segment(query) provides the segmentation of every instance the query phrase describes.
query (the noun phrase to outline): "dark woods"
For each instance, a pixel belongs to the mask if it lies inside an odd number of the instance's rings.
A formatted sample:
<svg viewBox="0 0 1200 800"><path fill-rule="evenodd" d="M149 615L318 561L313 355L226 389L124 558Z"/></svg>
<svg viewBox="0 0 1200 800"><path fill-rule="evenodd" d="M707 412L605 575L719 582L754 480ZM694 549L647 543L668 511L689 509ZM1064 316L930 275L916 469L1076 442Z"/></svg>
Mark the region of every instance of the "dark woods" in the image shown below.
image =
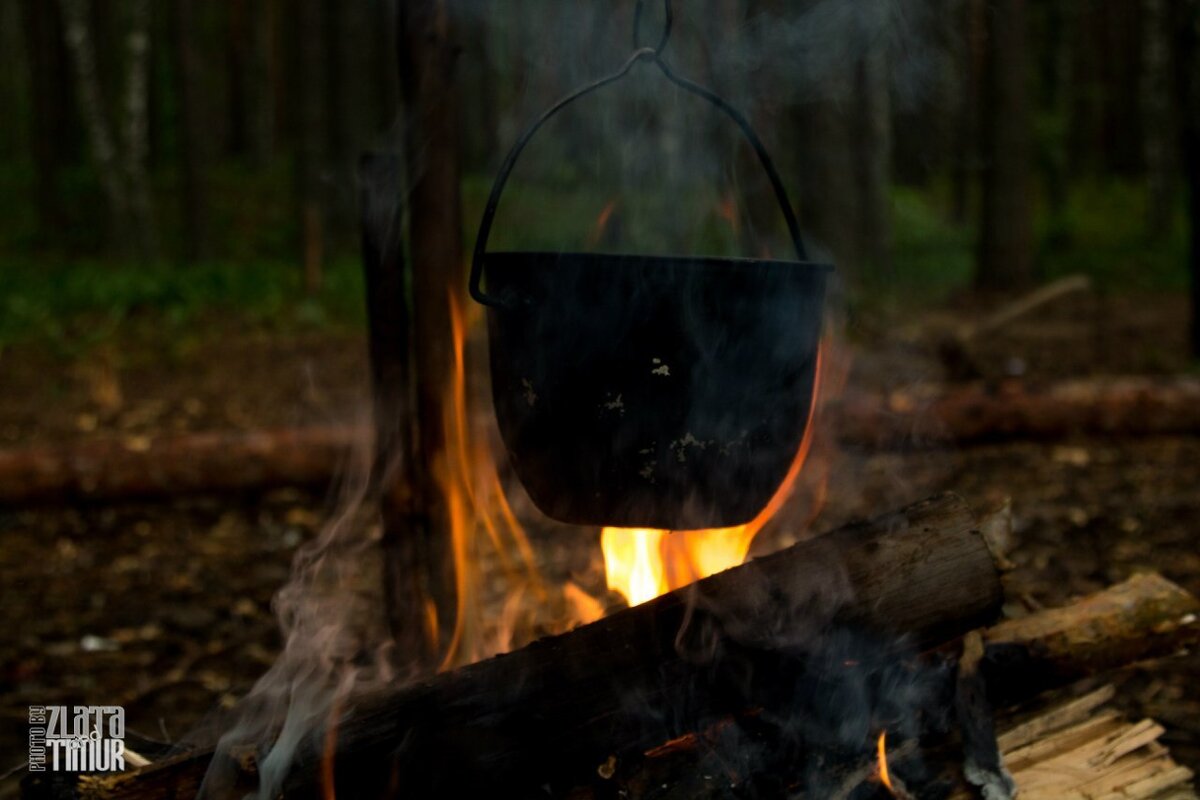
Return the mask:
<svg viewBox="0 0 1200 800"><path fill-rule="evenodd" d="M369 148L406 152L410 227L434 241L409 243L415 257L456 264L502 152L532 116L581 80L609 71L629 49L633 2L577 4L530 0L491 4L476 0L334 2L330 0L23 0L0 9L1 101L9 124L0 129L0 174L8 207L0 226L0 248L68 258L99 256L145 263L267 259L289 261L316 292L329 259L355 252L358 154ZM694 0L680 3L669 56L681 71L714 86L747 110L781 163L807 233L858 282L893 287L921 281L923 275L989 290L1022 288L1062 273L1084 271L1121 285L1130 280L1177 284L1200 272L1197 140L1200 135L1200 5L1194 0L1123 0L1039 3L1028 0L933 0L861 3L844 0ZM530 156L545 184L568 196L587 194L585 234L606 200L571 163L656 116L650 127L670 122L670 103L601 107L566 142ZM733 198L731 249L758 251L780 246L771 194L746 149L718 136L690 157L721 165L713 190ZM618 206L604 239L637 239L636 213ZM1106 214L1119 218L1120 240L1101 242L1114 228ZM662 24L653 2L645 25ZM568 228L550 215L539 226ZM712 246L699 234L687 246Z"/></svg>

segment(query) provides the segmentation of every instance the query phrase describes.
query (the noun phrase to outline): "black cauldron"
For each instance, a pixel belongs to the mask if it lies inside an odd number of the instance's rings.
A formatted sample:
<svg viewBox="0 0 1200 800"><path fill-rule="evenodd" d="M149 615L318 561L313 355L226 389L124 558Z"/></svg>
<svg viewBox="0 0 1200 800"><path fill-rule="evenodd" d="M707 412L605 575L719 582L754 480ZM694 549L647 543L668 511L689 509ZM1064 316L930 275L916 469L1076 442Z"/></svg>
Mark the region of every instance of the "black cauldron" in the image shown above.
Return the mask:
<svg viewBox="0 0 1200 800"><path fill-rule="evenodd" d="M831 267L808 262L790 202L770 158L745 118L715 94L673 74L654 49L638 50L619 71L579 90L551 108L519 139L498 174L482 220L472 265L471 296L487 306L491 375L496 416L515 472L539 509L552 518L569 523L674 529L722 527L749 522L768 502L784 478L802 440L812 407L826 280ZM770 178L797 251L798 261L541 252L485 252L499 196L520 152L544 122L567 103L624 75L638 60L652 60L671 81L715 104L740 126Z"/></svg>

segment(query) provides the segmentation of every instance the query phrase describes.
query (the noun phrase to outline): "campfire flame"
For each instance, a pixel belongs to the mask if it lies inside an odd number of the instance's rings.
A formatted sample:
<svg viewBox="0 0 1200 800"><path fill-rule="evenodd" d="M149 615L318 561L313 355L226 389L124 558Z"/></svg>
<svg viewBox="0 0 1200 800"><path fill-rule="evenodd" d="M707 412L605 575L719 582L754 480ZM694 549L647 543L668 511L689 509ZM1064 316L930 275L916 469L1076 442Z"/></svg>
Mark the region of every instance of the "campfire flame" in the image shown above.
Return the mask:
<svg viewBox="0 0 1200 800"><path fill-rule="evenodd" d="M563 631L603 616L603 605L571 581L556 587L549 586L539 571L532 545L506 496L493 455L495 451L485 393L468 383L469 333L480 317L474 305L468 307L473 314L466 316L460 297L452 293L449 299L452 325L454 368L446 390L443 417L446 445L442 460L434 466L434 474L445 500L450 529L457 601L453 627L442 647L442 669L449 669L521 646L539 635ZM505 589L499 618L488 620L482 609L494 607L483 594L489 561L498 567Z"/></svg>
<svg viewBox="0 0 1200 800"><path fill-rule="evenodd" d="M322 800L336 800L335 768L337 752L338 730L343 708L345 692L339 690L334 699L328 718L328 726L325 731L324 740L320 762L320 779Z"/></svg>
<svg viewBox="0 0 1200 800"><path fill-rule="evenodd" d="M734 527L671 532L663 530L604 527L601 537L608 587L622 595L631 607L703 578L741 564L745 559L756 536L776 514L790 496L810 451L815 427L813 423L821 388L822 348L817 353L816 378L805 433L786 476L766 507L749 523ZM824 495L823 484L818 484L817 498L818 504Z"/></svg>
<svg viewBox="0 0 1200 800"><path fill-rule="evenodd" d="M493 456L499 450L487 393L468 379L476 342L469 335L482 315L474 305L465 306L453 291L449 299L453 333L454 370L444 393L445 454L432 469L445 500L451 536L457 600L452 630L438 632L436 610L430 609L431 638L443 655L440 668L449 669L516 648L538 637L567 630L603 617L606 603L574 582L547 582L540 573L533 548L507 497ZM757 535L787 502L810 455L815 429L814 418L823 387L838 385L844 376L828 357L826 341L817 349L816 377L805 433L784 479L765 508L750 523L726 528L677 531L604 527L600 538L608 590L621 594L629 605L636 605L744 562ZM824 503L828 464L816 464L807 471L814 518ZM485 577L491 582L498 571L506 587L501 598L484 597ZM602 235L618 205L613 200L601 212L595 229ZM488 619L484 609L502 607L499 619Z"/></svg>
<svg viewBox="0 0 1200 800"><path fill-rule="evenodd" d="M896 790L892 783L889 772L886 747L886 731L883 731L878 738L877 743L877 767L879 780L888 790L894 796L896 796Z"/></svg>

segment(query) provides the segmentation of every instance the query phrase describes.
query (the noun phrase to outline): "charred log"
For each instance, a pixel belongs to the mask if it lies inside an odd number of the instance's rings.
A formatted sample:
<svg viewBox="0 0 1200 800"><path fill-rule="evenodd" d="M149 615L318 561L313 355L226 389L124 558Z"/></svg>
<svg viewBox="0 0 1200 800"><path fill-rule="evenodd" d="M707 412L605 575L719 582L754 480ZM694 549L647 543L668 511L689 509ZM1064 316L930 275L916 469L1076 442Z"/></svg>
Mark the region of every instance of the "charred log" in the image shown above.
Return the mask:
<svg viewBox="0 0 1200 800"><path fill-rule="evenodd" d="M905 780L927 791L929 796L979 797L978 783L992 783L988 797L1005 796L1012 772L1022 796L1037 783L1056 782L1060 790L1036 797L1067 797L1072 774L1080 784L1099 777L1096 764L1087 763L1091 754L1066 764L1057 776L1045 764L1092 738L1114 737L1125 728L1112 714L1086 737L1057 741L1055 731L1080 732L1076 725L1114 697L1112 686L1052 710L1037 712L1018 724L1011 710L998 714L999 741L993 735L991 708L1027 702L1044 691L1151 658L1167 656L1200 642L1200 601L1160 575L1139 575L1066 606L999 623L943 648L945 690L954 695L956 724L931 736L927 730L920 741L889 735L887 749L896 796L903 797ZM737 730L750 728L755 718L738 715L637 757L614 763L611 781L628 797L690 797L728 796L720 790L748 778L729 769L747 749L744 739L734 739ZM878 798L877 755L867 747L824 765L824 790L787 791L794 798ZM788 785L799 782L796 758L777 737L761 770ZM1178 778L1173 769L1159 763L1162 777ZM1157 793L1121 795L1131 797L1159 797ZM1161 747L1155 758L1169 760Z"/></svg>
<svg viewBox="0 0 1200 800"><path fill-rule="evenodd" d="M376 797L395 779L413 796L433 796L470 788L494 791L497 781L559 782L592 770L616 750L644 750L730 714L770 702L780 687L789 687L830 629L854 630L894 649L878 651L894 659L897 634L912 648L928 648L954 638L996 616L1002 599L999 571L968 506L956 496L944 495L869 522L850 526L730 570L570 632L411 686L360 699L338 726L333 767L339 795ZM206 759L194 755L107 780L94 797L161 797L165 771L182 785L195 785ZM284 792L292 796L315 795L326 734L319 730L302 744ZM221 754L220 765L231 767L229 756Z"/></svg>
<svg viewBox="0 0 1200 800"><path fill-rule="evenodd" d="M615 753L634 753L643 779L701 772L687 769L709 735L690 736L642 754L682 730L732 730L732 717L756 718L752 708L764 691L751 677L729 692L730 677L746 666L761 669L761 683L778 682L801 662L799 649L777 646L773 655L752 634L783 621L774 631L814 631L813 620L909 631L919 647L950 641L993 612L999 599L997 570L961 500L944 496L864 525L852 526L725 573L597 623L411 687L358 701L359 710L341 722L335 776L346 797L370 791L409 761L406 781L426 782L470 769L497 775L510 769L543 780L580 763L614 788ZM1135 661L1167 655L1200 640L1200 602L1159 575L1145 575L1063 607L1000 623L983 631L984 654L980 667L991 703L1025 700L1042 690ZM191 797L214 755L191 753L126 775L87 779L80 795L96 798ZM831 557L839 559L854 594L837 612L803 600L823 595L819 576ZM324 734L316 731L299 758L289 786L292 796L313 795ZM675 641L690 606L689 630L703 625L716 634L707 659L685 658ZM252 758L218 755L222 766L235 772L242 792L256 780ZM956 665L961 648L951 642L942 647L947 664ZM913 745L897 742L890 755L901 765ZM847 774L847 785L872 780L869 763L861 775ZM636 709L656 709L663 715L652 720ZM704 729L697 720L717 718ZM35 796L67 796L47 790ZM1001 736L1002 751L1013 743Z"/></svg>

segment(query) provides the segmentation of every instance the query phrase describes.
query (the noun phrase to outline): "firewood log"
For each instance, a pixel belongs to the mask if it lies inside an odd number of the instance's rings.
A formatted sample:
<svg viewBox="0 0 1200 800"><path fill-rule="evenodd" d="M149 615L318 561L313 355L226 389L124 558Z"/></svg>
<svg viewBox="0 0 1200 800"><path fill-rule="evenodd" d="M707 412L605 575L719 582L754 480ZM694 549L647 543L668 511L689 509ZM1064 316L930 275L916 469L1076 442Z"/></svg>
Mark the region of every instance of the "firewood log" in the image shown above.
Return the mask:
<svg viewBox="0 0 1200 800"><path fill-rule="evenodd" d="M958 496L942 495L868 522L852 525L727 571L586 626L415 685L357 699L339 727L334 768L339 794L358 797L381 795L396 775L412 796L448 796L520 777L542 783L597 765L616 748L648 748L762 700L796 660L820 642L824 629L834 625L878 633L885 644L902 634L909 648L928 648L954 638L996 617L1002 598L999 570L970 509ZM93 779L88 789L93 797L145 797L144 785L162 797L165 770L181 785L194 786L205 759L193 756L115 778ZM317 731L301 745L286 791L301 797L315 792L325 732Z"/></svg>
<svg viewBox="0 0 1200 800"><path fill-rule="evenodd" d="M536 781L596 768L613 752L645 750L754 702L754 675L731 690L731 676L746 668L761 668L760 680L770 684L798 653L778 631L814 631L832 623L907 632L914 646L958 653L953 641L994 614L1001 595L997 568L965 503L944 495L868 523L851 526L731 570L593 624L416 685L358 699L339 727L334 775L342 796L376 796L395 779L421 797L447 786L476 786L482 775L495 780L490 792L516 774ZM1134 660L1167 655L1200 638L1196 599L1160 576L1141 576L1067 606L1000 623L984 630L984 668L998 701L1028 698L1045 688ZM186 754L125 775L85 778L76 787L27 786L27 796L106 798L192 797L213 757L210 751ZM303 745L285 788L288 796L316 795L324 731L316 731ZM244 753L236 760L225 754L216 757L242 783L229 797L240 797L256 778ZM706 653L675 646L689 608L688 629L707 628L712 646ZM853 588L842 604L823 605L831 586ZM764 642L760 632L773 626L776 634Z"/></svg>
<svg viewBox="0 0 1200 800"><path fill-rule="evenodd" d="M36 445L0 450L0 506L83 500L100 501L173 497L191 493L257 491L282 486L323 486L333 478L351 446L371 439L369 429L342 427L191 433L150 438L134 437L51 445ZM1066 381L1038 388L1015 380L995 387L980 383L883 394L850 390L831 401L823 415L840 441L858 446L903 447L974 443L1018 439L1049 440L1077 435L1185 435L1200 431L1200 379L1184 375L1168 378L1115 378ZM392 441L397 431L386 426L379 432L382 441Z"/></svg>

